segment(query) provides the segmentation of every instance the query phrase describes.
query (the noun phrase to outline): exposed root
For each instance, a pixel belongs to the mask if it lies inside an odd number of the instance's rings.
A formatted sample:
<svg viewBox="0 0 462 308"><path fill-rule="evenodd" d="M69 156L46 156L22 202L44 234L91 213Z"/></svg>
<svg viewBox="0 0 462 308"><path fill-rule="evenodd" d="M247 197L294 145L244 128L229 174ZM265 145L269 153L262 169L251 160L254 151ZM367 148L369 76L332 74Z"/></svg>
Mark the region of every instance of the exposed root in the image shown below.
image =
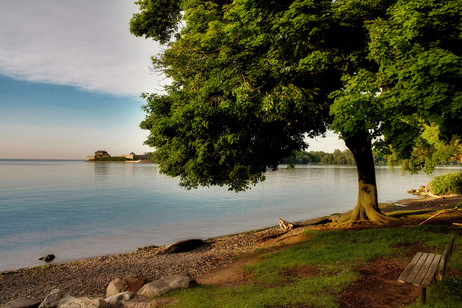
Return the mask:
<svg viewBox="0 0 462 308"><path fill-rule="evenodd" d="M399 220L398 218L391 217L383 214L379 212L372 208L365 208L361 206L357 206L352 212L341 219L336 223L336 227L350 227L356 225L387 225L395 222Z"/></svg>

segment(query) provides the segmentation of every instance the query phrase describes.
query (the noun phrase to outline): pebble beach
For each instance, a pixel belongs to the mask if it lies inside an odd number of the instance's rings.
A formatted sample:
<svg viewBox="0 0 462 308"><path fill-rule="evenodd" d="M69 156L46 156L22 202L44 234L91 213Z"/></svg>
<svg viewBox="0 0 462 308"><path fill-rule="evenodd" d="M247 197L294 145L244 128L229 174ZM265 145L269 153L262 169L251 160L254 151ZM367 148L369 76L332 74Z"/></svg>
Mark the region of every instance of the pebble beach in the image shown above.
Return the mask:
<svg viewBox="0 0 462 308"><path fill-rule="evenodd" d="M54 264L0 273L0 304L19 298L29 297L41 300L54 289L59 289L74 296L92 296L105 297L106 289L111 280L129 275L144 276L149 282L168 275L187 272L195 279L212 270L230 263L236 256L253 250L261 243L268 239L281 234L281 230L275 227L268 229L206 240L201 247L190 252L167 254L157 254L160 248L154 247L145 247L129 253L105 257L101 257L61 264Z"/></svg>

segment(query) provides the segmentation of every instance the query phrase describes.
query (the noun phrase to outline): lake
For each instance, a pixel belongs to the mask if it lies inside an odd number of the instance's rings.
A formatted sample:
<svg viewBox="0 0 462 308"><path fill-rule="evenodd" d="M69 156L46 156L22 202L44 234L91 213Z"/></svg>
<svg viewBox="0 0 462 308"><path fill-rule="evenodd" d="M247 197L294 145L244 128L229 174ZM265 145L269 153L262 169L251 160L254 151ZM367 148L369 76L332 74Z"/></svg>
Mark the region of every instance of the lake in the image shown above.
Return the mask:
<svg viewBox="0 0 462 308"><path fill-rule="evenodd" d="M167 245L176 241L193 238L203 239L277 225L278 218L296 222L353 209L357 199L357 176L355 166L297 165L295 169L288 169L283 166L277 171L267 173L267 180L248 191L237 193L227 191L224 187L201 188L196 190L186 190L178 187L178 179L159 174L156 164L112 163L89 163L81 161L47 160L0 160L0 271L5 271L45 264L39 258L47 254L56 254L56 263L132 251L140 247L151 245ZM379 202L393 202L413 196L406 193L407 189L425 185L432 177L424 173L416 175L403 175L399 167L391 170L386 166L379 166L377 170ZM462 171L462 167L439 167L434 175Z"/></svg>

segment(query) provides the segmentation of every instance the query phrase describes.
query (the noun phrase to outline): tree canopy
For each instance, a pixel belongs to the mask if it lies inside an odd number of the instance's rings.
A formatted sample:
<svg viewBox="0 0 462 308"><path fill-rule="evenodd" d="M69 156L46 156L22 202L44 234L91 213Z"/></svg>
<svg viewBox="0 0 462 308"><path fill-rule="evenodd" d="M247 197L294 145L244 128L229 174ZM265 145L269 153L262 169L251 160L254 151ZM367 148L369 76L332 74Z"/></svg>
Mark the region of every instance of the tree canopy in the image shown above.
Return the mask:
<svg viewBox="0 0 462 308"><path fill-rule="evenodd" d="M141 12L132 17L130 29L134 35L152 38L166 45L165 52L153 57L153 66L171 78L172 83L166 87L164 94L142 94L148 103L143 107L147 114L140 127L151 131L146 143L156 148L155 157L163 173L181 177L181 184L187 188L212 185L226 185L233 190L242 190L264 179L264 173L268 168L277 169L278 164L294 152L308 148L305 138L322 135L329 128L338 133L353 154L358 168L358 204L348 221L366 220L384 221L378 206L372 149L376 147L384 152L393 153L400 159L410 157L426 125L438 125L442 138L459 135L462 116L461 87L461 24L462 10L458 1L416 0L297 0L293 1L225 0L142 0L138 2Z"/></svg>

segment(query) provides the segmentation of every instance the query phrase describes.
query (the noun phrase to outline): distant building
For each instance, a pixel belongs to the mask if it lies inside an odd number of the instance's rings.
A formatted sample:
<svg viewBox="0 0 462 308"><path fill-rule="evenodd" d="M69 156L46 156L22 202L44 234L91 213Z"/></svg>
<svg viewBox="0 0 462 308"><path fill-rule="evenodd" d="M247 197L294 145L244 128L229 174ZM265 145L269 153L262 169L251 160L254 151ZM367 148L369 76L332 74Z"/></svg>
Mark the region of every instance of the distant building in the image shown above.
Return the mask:
<svg viewBox="0 0 462 308"><path fill-rule="evenodd" d="M149 155L137 155L133 152L129 153L131 154L126 155L122 155L119 157L125 157L126 159L138 161L139 160L151 160L152 157ZM92 160L96 158L107 157L111 157L111 156L107 151L101 150L99 150L94 153L94 156L87 156L87 161L90 160Z"/></svg>
<svg viewBox="0 0 462 308"><path fill-rule="evenodd" d="M124 157L128 159L137 160L147 159L151 159L151 156L149 155L137 155L133 152L129 153L131 154L125 155L121 155Z"/></svg>
<svg viewBox="0 0 462 308"><path fill-rule="evenodd" d="M102 150L97 150L99 151L96 151L94 156L96 157L94 158L105 157L110 157L110 156L107 151Z"/></svg>
<svg viewBox="0 0 462 308"><path fill-rule="evenodd" d="M97 150L94 154L94 156L87 156L87 160L89 160L102 157L111 157L111 156L107 151L103 150Z"/></svg>

